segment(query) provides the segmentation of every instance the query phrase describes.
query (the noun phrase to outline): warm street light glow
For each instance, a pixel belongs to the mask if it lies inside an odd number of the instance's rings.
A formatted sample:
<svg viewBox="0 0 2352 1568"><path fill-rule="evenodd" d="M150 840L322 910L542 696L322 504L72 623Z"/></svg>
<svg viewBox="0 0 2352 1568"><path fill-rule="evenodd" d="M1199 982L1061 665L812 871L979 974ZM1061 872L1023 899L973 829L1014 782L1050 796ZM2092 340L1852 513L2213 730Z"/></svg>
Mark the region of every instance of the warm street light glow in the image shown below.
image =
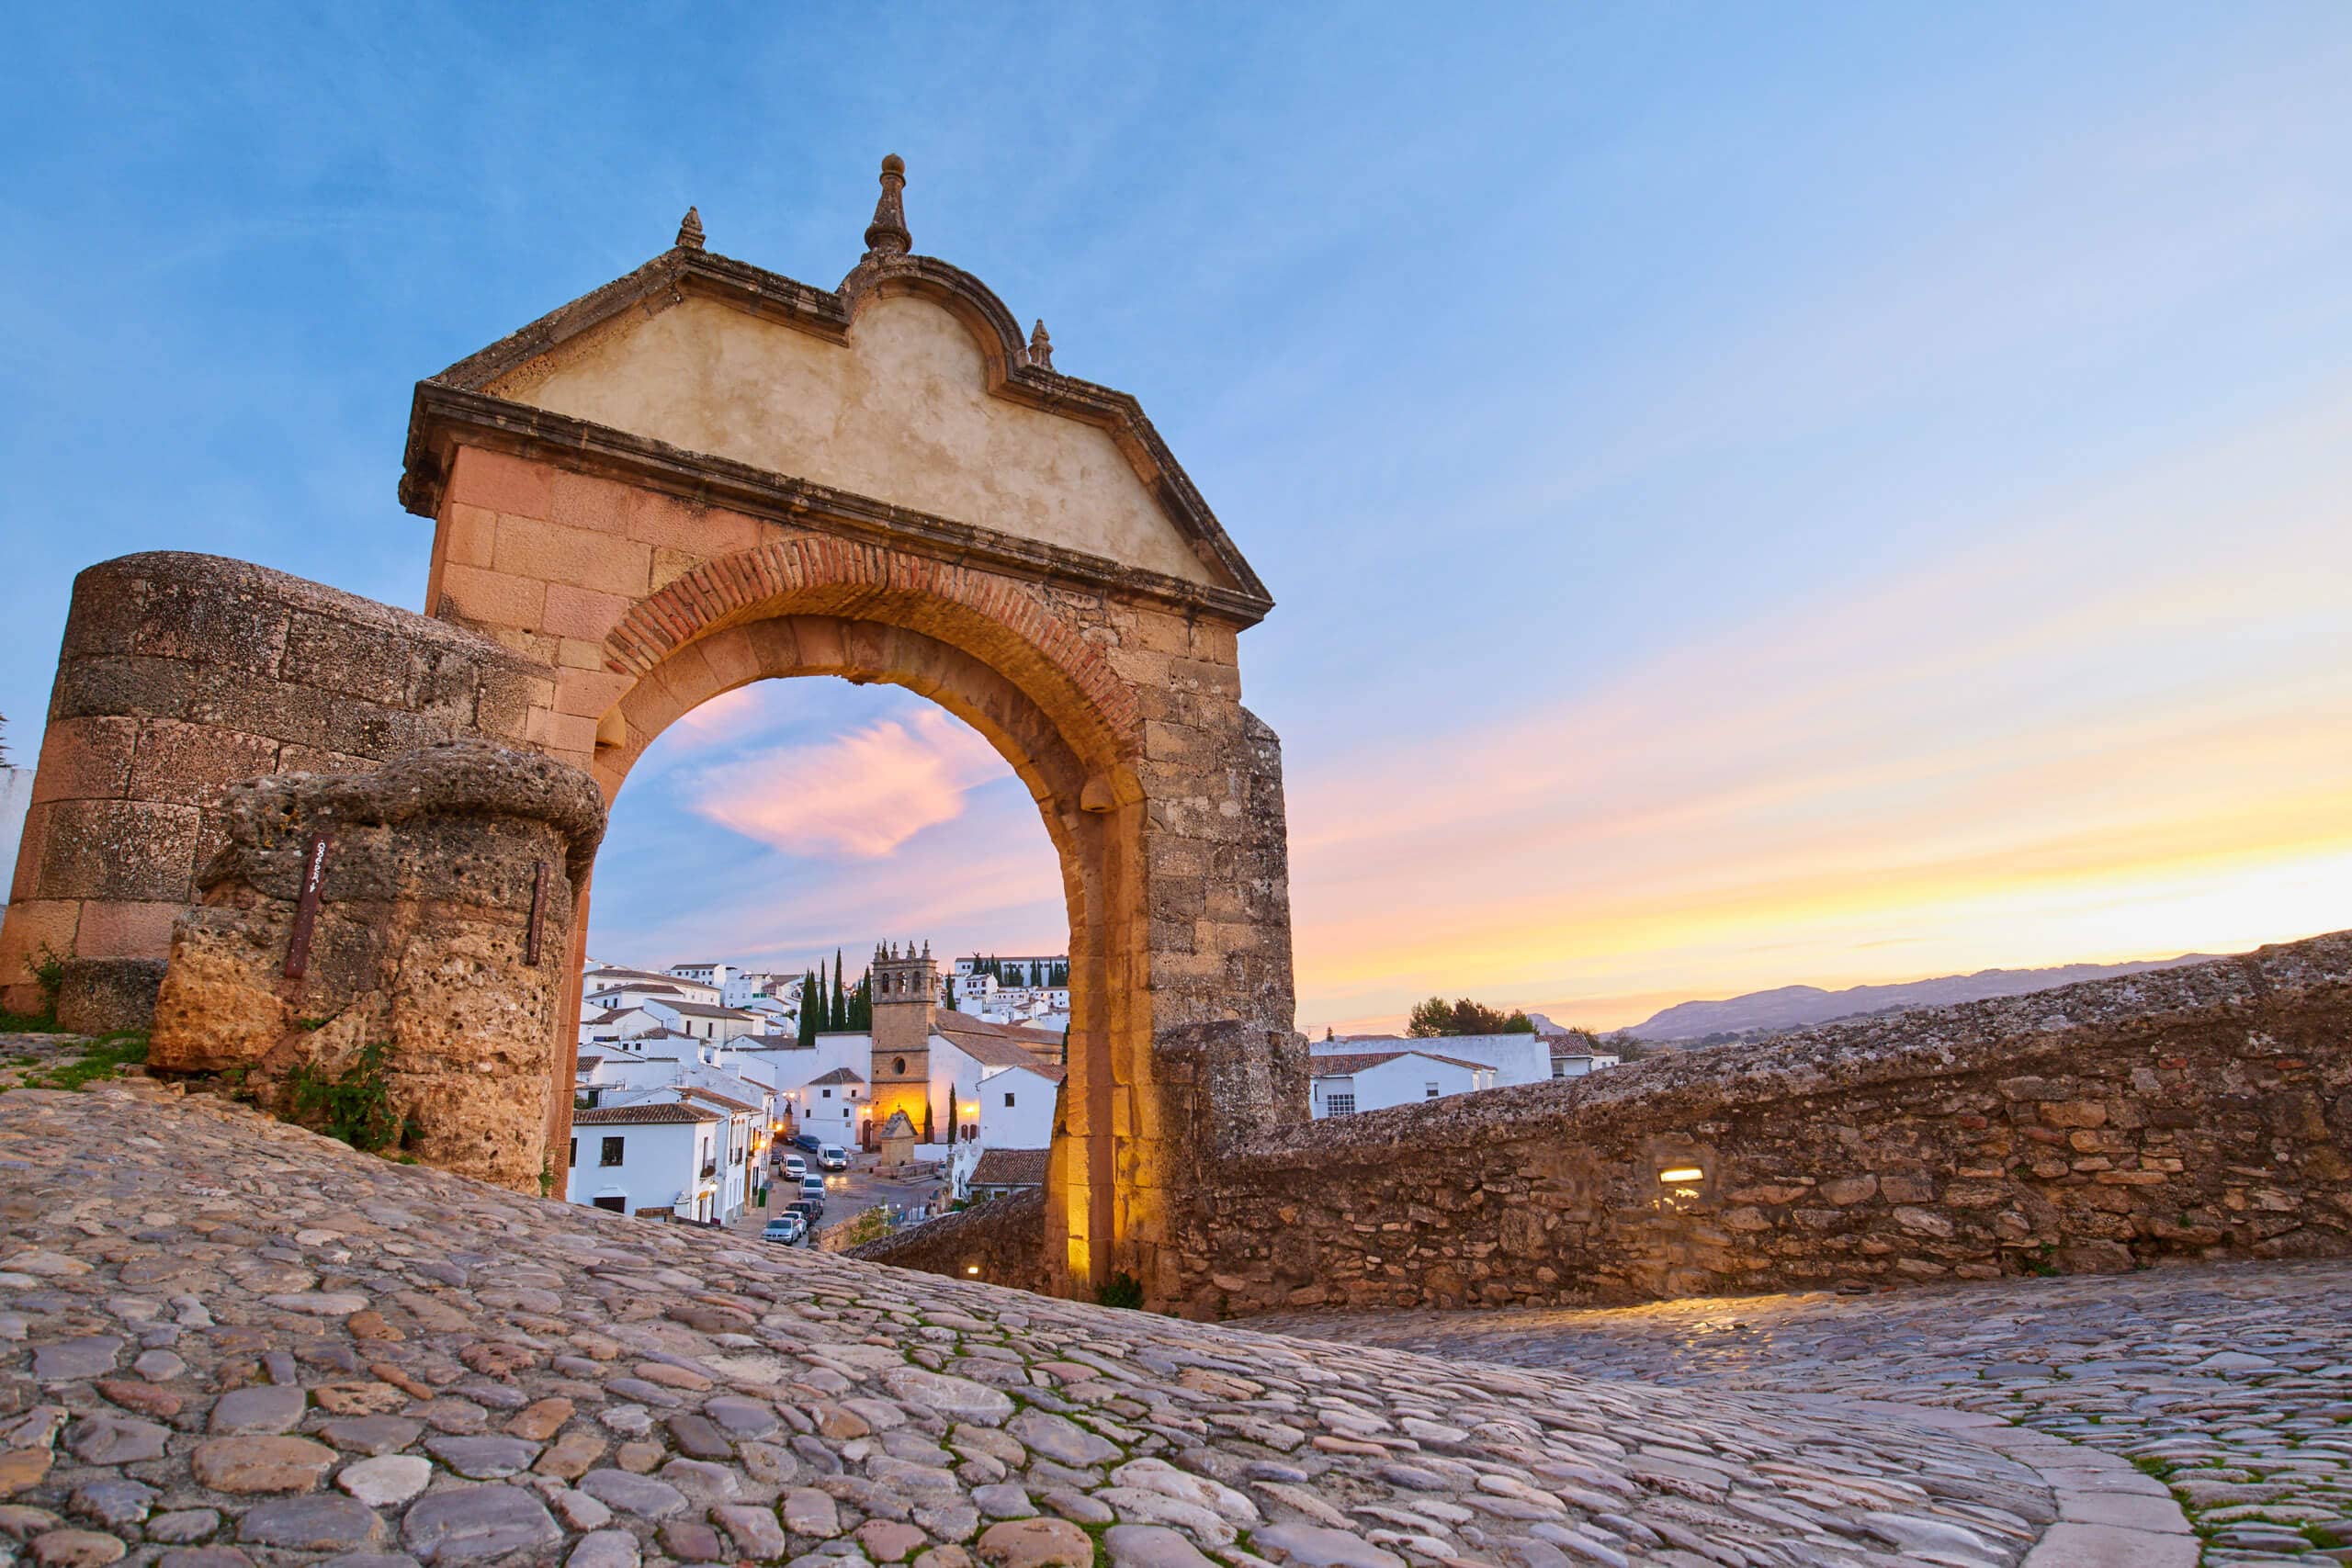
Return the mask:
<svg viewBox="0 0 2352 1568"><path fill-rule="evenodd" d="M1703 1170L1696 1167L1679 1167L1660 1171L1658 1179L1663 1183L1673 1184L1682 1184L1698 1182L1703 1179Z"/></svg>
<svg viewBox="0 0 2352 1568"><path fill-rule="evenodd" d="M967 1275L977 1276L980 1273L980 1266L976 1263L967 1265Z"/></svg>

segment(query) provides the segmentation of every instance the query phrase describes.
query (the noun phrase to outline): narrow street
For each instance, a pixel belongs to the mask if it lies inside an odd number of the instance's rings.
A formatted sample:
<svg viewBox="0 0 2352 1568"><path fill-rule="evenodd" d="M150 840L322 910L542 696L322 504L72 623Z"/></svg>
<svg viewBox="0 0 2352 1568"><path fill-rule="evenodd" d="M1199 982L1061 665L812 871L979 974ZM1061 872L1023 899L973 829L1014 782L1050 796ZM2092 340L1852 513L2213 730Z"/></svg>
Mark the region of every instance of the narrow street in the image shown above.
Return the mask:
<svg viewBox="0 0 2352 1568"><path fill-rule="evenodd" d="M933 1178L906 1181L881 1179L873 1173L874 1156L854 1153L850 1171L826 1173L826 1206L820 1227L831 1229L879 1204L901 1209L933 1202L943 1190L943 1179ZM769 1207L763 1209L754 1201L727 1228L757 1235L768 1221L797 1196L797 1183L772 1168Z"/></svg>

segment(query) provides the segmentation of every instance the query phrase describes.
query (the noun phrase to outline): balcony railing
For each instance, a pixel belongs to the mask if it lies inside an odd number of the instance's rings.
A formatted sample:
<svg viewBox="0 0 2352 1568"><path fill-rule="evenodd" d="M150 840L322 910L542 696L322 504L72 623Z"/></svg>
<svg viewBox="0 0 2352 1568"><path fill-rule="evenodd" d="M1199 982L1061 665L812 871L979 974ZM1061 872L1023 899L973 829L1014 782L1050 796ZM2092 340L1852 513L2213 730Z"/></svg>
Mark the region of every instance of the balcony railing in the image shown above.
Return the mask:
<svg viewBox="0 0 2352 1568"><path fill-rule="evenodd" d="M701 1168L701 1177L706 1179L715 1178L718 1171L718 1163L714 1160L706 1162Z"/></svg>

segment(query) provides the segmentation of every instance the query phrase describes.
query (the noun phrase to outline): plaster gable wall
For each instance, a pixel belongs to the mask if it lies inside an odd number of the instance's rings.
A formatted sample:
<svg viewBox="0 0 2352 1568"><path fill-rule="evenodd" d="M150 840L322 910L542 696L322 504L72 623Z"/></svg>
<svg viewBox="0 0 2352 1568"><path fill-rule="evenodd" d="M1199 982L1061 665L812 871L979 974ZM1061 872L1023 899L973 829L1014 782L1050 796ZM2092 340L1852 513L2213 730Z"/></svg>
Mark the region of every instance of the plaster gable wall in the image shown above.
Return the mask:
<svg viewBox="0 0 2352 1568"><path fill-rule="evenodd" d="M718 300L690 297L651 316L630 313L509 373L486 389L529 405L973 525L1205 584L1222 581L1201 561L1103 429L989 395L981 354L964 325L939 305L914 296L874 299L859 310L845 347L745 313Z"/></svg>

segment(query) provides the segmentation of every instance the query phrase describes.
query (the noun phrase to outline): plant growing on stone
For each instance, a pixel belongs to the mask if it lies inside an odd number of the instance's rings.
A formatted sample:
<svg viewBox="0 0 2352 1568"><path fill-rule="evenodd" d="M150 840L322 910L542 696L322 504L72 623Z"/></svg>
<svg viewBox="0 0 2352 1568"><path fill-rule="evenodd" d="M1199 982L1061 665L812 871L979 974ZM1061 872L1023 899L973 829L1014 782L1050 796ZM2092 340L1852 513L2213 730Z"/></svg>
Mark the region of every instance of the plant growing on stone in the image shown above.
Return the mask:
<svg viewBox="0 0 2352 1568"><path fill-rule="evenodd" d="M1115 1273L1095 1291L1095 1298L1098 1304L1114 1308L1140 1309L1144 1303L1143 1286L1133 1275L1123 1270Z"/></svg>
<svg viewBox="0 0 2352 1568"><path fill-rule="evenodd" d="M378 1152L411 1141L418 1131L413 1119L403 1117L392 1101L386 1064L391 1049L389 1041L365 1044L343 1072L330 1078L309 1062L296 1067L288 1078L287 1102L289 1118L366 1152Z"/></svg>
<svg viewBox="0 0 2352 1568"><path fill-rule="evenodd" d="M37 1013L27 1015L0 1012L0 1032L47 1032L55 1031L57 1011L63 980L64 960L44 941L34 954L23 960L25 971L41 995L41 1008Z"/></svg>
<svg viewBox="0 0 2352 1568"><path fill-rule="evenodd" d="M26 1073L19 1087L79 1091L91 1083L114 1078L121 1066L144 1063L148 1053L148 1038L144 1032L124 1032L94 1039L77 1056L57 1058L49 1066Z"/></svg>

